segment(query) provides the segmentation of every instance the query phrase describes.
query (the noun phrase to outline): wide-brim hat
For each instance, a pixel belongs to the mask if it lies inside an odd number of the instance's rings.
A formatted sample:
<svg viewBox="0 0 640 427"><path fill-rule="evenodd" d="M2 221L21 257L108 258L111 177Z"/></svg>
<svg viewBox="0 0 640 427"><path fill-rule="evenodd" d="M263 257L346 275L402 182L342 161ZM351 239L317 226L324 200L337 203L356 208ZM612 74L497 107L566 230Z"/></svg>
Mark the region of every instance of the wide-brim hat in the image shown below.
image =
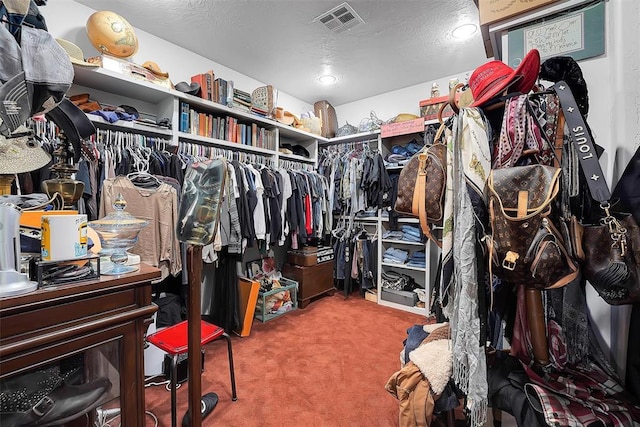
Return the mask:
<svg viewBox="0 0 640 427"><path fill-rule="evenodd" d="M141 65L145 68L150 71L155 75L158 77L163 78L167 78L169 77L169 73L161 70L160 66L156 63L152 61L146 61Z"/></svg>
<svg viewBox="0 0 640 427"><path fill-rule="evenodd" d="M28 172L39 169L45 166L51 161L51 157L40 145L35 139L33 132L29 131L25 126L21 126L9 137L0 134L0 174L12 174Z"/></svg>
<svg viewBox="0 0 640 427"><path fill-rule="evenodd" d="M282 117L276 117L276 120L281 123L289 126L293 124L295 120L295 116L291 113L287 111L284 111Z"/></svg>
<svg viewBox="0 0 640 427"><path fill-rule="evenodd" d="M90 67L97 67L100 65L96 63L86 62L84 54L81 48L75 44L67 40L56 38L56 40L69 56L70 59L73 64Z"/></svg>
<svg viewBox="0 0 640 427"><path fill-rule="evenodd" d="M188 83L184 81L181 81L175 85L175 89L181 92L196 96L198 95L201 90L201 87L199 83L195 82Z"/></svg>
<svg viewBox="0 0 640 427"><path fill-rule="evenodd" d="M469 79L469 86L473 95L474 101L470 106L475 107L481 106L501 93L508 87L510 92L528 93L532 88L536 81L539 73L540 65L540 56L538 50L532 49L526 55L516 69L511 68L510 66L499 60L490 61L482 65L474 70Z"/></svg>

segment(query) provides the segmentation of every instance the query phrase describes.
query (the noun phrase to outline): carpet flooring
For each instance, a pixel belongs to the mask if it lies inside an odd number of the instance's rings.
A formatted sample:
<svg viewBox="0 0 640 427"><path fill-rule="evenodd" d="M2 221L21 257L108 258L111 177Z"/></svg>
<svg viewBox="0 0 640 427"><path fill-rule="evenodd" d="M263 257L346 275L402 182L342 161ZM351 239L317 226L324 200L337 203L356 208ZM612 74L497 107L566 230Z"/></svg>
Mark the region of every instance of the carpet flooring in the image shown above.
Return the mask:
<svg viewBox="0 0 640 427"><path fill-rule="evenodd" d="M384 389L385 383L400 366L399 356L407 330L411 325L427 323L425 317L378 305L355 295L345 299L343 294L337 293L314 301L304 309L298 309L266 323L255 320L249 337L232 337L238 401L232 402L225 340L220 340L205 345L205 370L202 376L202 393L215 392L219 397L218 405L210 415L203 420L203 426L280 426L330 427L351 426L398 426L398 401ZM146 387L146 408L158 417L160 426L170 426L170 393L162 386ZM178 420L179 426L187 409L188 382L178 389ZM154 426L153 420L147 415L147 426Z"/></svg>

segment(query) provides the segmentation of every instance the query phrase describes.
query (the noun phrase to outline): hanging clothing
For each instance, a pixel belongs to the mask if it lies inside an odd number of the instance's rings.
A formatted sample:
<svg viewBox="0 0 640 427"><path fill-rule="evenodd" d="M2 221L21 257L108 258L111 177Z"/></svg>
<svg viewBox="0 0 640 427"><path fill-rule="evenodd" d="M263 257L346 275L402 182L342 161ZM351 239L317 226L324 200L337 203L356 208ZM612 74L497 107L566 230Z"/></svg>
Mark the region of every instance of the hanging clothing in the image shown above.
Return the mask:
<svg viewBox="0 0 640 427"><path fill-rule="evenodd" d="M179 242L175 233L178 216L178 201L176 189L165 183L161 183L157 188L138 188L125 176L104 180L100 210L100 217L103 217L114 210L112 206L118 194L122 194L127 203L126 212L139 219L148 220L148 225L141 230L136 244L130 251L140 256L141 261L161 269L161 280L170 275L176 276L182 269L182 260Z"/></svg>

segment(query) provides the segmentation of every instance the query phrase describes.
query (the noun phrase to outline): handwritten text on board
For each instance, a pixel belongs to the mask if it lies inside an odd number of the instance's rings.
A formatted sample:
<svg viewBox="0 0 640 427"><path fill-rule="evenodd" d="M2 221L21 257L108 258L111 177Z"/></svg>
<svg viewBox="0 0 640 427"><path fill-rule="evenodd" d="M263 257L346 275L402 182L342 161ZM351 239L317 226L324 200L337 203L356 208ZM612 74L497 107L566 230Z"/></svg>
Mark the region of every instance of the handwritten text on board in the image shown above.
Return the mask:
<svg viewBox="0 0 640 427"><path fill-rule="evenodd" d="M584 49L584 32L583 19L584 15L581 13L569 17L526 29L524 31L525 53L532 49L538 49L542 58L546 58L579 50Z"/></svg>

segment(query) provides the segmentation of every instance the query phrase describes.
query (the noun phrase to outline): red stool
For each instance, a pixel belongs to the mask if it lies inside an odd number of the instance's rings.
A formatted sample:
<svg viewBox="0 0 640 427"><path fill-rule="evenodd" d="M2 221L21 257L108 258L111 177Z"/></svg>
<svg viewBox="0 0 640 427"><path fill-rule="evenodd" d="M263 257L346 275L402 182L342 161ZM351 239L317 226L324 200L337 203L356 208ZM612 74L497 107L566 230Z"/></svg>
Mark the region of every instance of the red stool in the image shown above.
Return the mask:
<svg viewBox="0 0 640 427"><path fill-rule="evenodd" d="M146 337L147 341L166 352L171 356L171 401L172 427L177 427L176 389L177 385L177 368L178 356L187 352L188 348L188 324L186 320L179 323L156 332ZM227 340L229 365L232 390L232 401L237 400L231 341L229 335L225 333L223 328L201 320L201 346L218 339L222 337Z"/></svg>

